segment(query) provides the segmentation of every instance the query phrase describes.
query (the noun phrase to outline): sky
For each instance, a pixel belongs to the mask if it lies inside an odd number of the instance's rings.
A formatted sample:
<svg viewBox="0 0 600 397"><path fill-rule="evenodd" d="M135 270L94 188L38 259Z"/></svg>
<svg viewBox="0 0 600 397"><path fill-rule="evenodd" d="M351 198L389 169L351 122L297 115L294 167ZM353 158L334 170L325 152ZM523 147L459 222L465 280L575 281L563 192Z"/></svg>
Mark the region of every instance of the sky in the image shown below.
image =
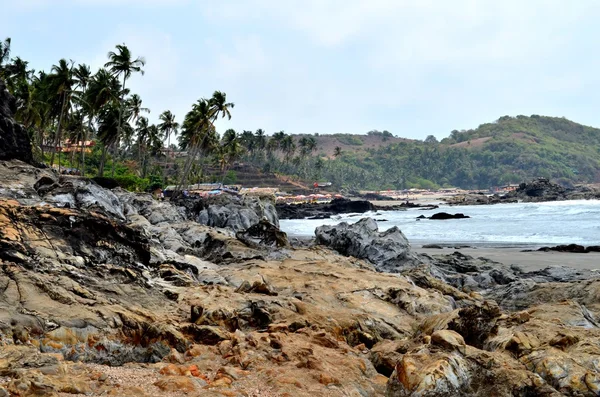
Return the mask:
<svg viewBox="0 0 600 397"><path fill-rule="evenodd" d="M398 136L420 139L432 134L441 139L455 129L471 129L505 115L534 114L563 117L588 125L600 127L600 24L600 2L593 0L269 0L0 0L3 15L0 38L12 37L12 55L24 58L35 70L49 70L61 57L90 65L95 70L107 61L106 55L116 44L125 43L134 55L146 58L145 76L134 75L127 84L151 110L149 118L155 122L162 111L170 109L181 122L193 103L217 90L226 92L228 100L235 103L231 121L218 121L218 129L255 130L261 127L270 134L282 130L288 133L363 133L375 129L389 131Z"/></svg>

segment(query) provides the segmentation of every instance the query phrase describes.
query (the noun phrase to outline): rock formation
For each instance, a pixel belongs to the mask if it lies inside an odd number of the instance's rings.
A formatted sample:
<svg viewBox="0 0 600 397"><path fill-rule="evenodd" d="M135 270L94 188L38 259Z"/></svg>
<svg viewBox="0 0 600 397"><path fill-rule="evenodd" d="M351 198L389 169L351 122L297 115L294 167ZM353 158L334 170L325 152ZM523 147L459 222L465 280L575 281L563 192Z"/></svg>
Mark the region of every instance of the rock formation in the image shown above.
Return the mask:
<svg viewBox="0 0 600 397"><path fill-rule="evenodd" d="M323 244L339 252L344 255L367 259L378 267L379 271L397 272L406 268L417 266L419 262L417 255L411 251L408 241L404 235L397 227L393 227L383 232L379 232L376 221L370 218L364 218L354 224L350 225L344 222L332 226L326 225L318 227L315 231L317 244Z"/></svg>
<svg viewBox="0 0 600 397"><path fill-rule="evenodd" d="M375 206L371 202L364 200L353 200L338 198L324 204L320 203L285 204L277 204L276 208L279 219L303 219L307 218L316 219L324 219L329 218L333 215L351 213L363 213L376 210Z"/></svg>
<svg viewBox="0 0 600 397"><path fill-rule="evenodd" d="M7 90L4 82L0 79L0 160L7 160L16 159L30 163L33 161L30 142L27 133L22 126L15 122L14 117L16 109L15 99Z"/></svg>
<svg viewBox="0 0 600 397"><path fill-rule="evenodd" d="M594 188L583 186L578 186L571 188L566 188L558 184L553 183L545 178L540 178L527 182L521 183L517 189L504 195L498 195L470 194L455 196L445 200L452 205L475 205L522 202L535 202L556 201L569 200L596 199L600 199L600 191Z"/></svg>

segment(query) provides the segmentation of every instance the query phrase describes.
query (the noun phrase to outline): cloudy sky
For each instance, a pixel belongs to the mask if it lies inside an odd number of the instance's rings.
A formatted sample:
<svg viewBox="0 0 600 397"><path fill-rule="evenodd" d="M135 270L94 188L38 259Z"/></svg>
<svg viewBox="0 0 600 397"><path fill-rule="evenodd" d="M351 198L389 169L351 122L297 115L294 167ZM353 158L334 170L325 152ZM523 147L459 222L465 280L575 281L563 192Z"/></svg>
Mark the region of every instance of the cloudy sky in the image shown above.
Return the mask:
<svg viewBox="0 0 600 397"><path fill-rule="evenodd" d="M225 0L221 1L171 0L0 0L3 15L0 35L13 38L12 54L26 59L34 69L48 69L62 57L98 67L106 62L106 53L119 43L126 43L134 54L147 58L146 75L133 77L130 86L152 110L151 120L167 108L181 121L193 102L220 89L236 104L231 122L221 122L219 128L251 129L263 128L270 133L281 130L291 133L363 133L372 129L386 129L399 136L422 139L430 134L445 138L451 130L473 128L504 115L533 114L561 116L589 125L600 126L600 47L599 32L600 2L593 0L503 0Z"/></svg>

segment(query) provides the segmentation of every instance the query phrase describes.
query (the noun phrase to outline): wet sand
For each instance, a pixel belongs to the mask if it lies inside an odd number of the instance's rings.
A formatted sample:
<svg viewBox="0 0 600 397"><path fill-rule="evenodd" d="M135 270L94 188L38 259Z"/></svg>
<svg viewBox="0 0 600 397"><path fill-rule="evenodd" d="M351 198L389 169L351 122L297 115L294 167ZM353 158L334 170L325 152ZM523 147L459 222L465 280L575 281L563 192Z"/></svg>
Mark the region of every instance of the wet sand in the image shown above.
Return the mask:
<svg viewBox="0 0 600 397"><path fill-rule="evenodd" d="M600 253L593 252L580 254L581 253L543 252L536 251L532 252L521 252L523 248L464 248L458 249L450 248L436 249L422 248L420 244L411 246L415 252L431 255L442 254L450 254L457 251L463 254L475 257L484 257L508 265L514 264L519 265L524 271L533 271L542 269L549 266L559 266L563 265L578 269L596 270L600 273Z"/></svg>

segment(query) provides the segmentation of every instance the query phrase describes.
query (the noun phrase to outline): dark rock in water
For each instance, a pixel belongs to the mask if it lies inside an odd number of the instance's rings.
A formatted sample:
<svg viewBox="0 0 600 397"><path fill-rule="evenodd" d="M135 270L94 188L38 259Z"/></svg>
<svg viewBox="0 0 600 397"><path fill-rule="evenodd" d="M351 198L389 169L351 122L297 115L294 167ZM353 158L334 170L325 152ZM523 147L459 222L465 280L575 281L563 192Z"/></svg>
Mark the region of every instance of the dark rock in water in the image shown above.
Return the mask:
<svg viewBox="0 0 600 397"><path fill-rule="evenodd" d="M585 249L589 252L600 252L600 246L589 246Z"/></svg>
<svg viewBox="0 0 600 397"><path fill-rule="evenodd" d="M585 253L589 252L585 247L580 245L574 244L571 244L567 245L560 245L552 247L543 247L538 249L538 251L542 251L547 252L551 251L562 252L581 253Z"/></svg>
<svg viewBox="0 0 600 397"><path fill-rule="evenodd" d="M521 183L518 188L512 195L518 196L539 197L549 196L552 197L558 197L564 194L567 189L560 185L552 183L546 178L539 178L535 180L528 183Z"/></svg>
<svg viewBox="0 0 600 397"><path fill-rule="evenodd" d="M421 215L416 218L417 219L426 219L428 218L424 215Z"/></svg>
<svg viewBox="0 0 600 397"><path fill-rule="evenodd" d="M0 79L0 160L9 160L14 159L23 161L29 163L33 162L31 147L28 134L23 127L14 120L14 115L16 111L16 103L15 99L8 91L4 82Z"/></svg>
<svg viewBox="0 0 600 397"><path fill-rule="evenodd" d="M435 244L426 244L422 246L422 248L429 249L443 249L443 247L439 245Z"/></svg>
<svg viewBox="0 0 600 397"><path fill-rule="evenodd" d="M419 264L418 256L411 251L408 241L402 232L397 227L393 227L383 232L379 232L376 222L370 218L364 218L354 224L350 225L344 222L333 226L326 225L318 227L315 231L316 243L328 246L344 255L353 256L357 258L367 259L375 265L377 269L381 271L398 272L405 268L415 266Z"/></svg>
<svg viewBox="0 0 600 397"><path fill-rule="evenodd" d="M330 203L312 203L290 204L277 204L276 208L279 219L327 219L332 215L350 213L362 213L375 210L376 209L370 201L352 200L341 198L332 200Z"/></svg>
<svg viewBox="0 0 600 397"><path fill-rule="evenodd" d="M436 220L459 219L463 219L470 218L470 216L467 216L461 213L451 214L445 212L441 212L435 214L427 219Z"/></svg>

